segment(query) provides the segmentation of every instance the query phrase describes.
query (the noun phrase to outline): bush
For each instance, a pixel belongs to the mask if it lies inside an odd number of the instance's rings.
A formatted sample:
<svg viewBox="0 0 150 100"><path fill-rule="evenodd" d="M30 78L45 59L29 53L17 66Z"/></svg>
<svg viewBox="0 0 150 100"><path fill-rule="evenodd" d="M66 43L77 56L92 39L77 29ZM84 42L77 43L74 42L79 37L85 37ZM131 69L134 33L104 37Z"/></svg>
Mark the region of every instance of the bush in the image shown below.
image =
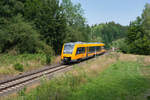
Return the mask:
<svg viewBox="0 0 150 100"><path fill-rule="evenodd" d="M46 54L46 64L48 64L48 66L51 62L51 55L50 54Z"/></svg>
<svg viewBox="0 0 150 100"><path fill-rule="evenodd" d="M13 66L15 70L23 72L24 68L24 66L22 64L18 63L17 63Z"/></svg>
<svg viewBox="0 0 150 100"><path fill-rule="evenodd" d="M119 39L115 41L113 41L111 47L113 47L117 48L117 51L125 53L128 53L128 45L126 43L124 38L120 39Z"/></svg>
<svg viewBox="0 0 150 100"><path fill-rule="evenodd" d="M25 92L27 88L25 87L19 91L18 94L20 96L25 96Z"/></svg>
<svg viewBox="0 0 150 100"><path fill-rule="evenodd" d="M33 24L28 22L25 20L24 19L21 15L16 15L18 16L14 16L6 26L2 29L0 29L0 52L13 52L11 51L18 53L38 53L40 52L45 53L47 51L52 51L50 46L45 44L45 42L40 40L40 33L38 33L38 31L34 29Z"/></svg>

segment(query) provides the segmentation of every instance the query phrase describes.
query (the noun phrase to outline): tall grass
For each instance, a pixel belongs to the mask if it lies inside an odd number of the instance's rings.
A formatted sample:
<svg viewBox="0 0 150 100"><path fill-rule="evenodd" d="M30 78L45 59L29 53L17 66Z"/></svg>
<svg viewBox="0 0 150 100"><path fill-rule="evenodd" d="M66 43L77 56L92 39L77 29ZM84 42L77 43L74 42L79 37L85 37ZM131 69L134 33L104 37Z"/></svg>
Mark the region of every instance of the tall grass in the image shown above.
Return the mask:
<svg viewBox="0 0 150 100"><path fill-rule="evenodd" d="M24 96L19 96L14 100L144 100L142 94L143 93L148 89L150 89L149 83L150 83L149 79L142 75L141 71L139 70L144 66L136 62L126 61L118 61L108 66L110 67L100 73L96 73L96 75L88 75L92 73L86 71L85 68L78 68L76 69L72 72L64 75L64 76L56 78L52 80L47 82L45 81L42 82L42 85L33 90L29 93L25 93Z"/></svg>
<svg viewBox="0 0 150 100"><path fill-rule="evenodd" d="M122 62L118 61L117 63L111 65L108 69L103 72L94 80L93 80L80 88L79 91L74 94L72 100L142 100L140 96L145 91L150 88L149 83L150 83L149 79L147 79L141 75L140 70L139 70L142 65L139 64L135 62Z"/></svg>
<svg viewBox="0 0 150 100"><path fill-rule="evenodd" d="M19 55L13 56L15 55L3 54L5 55L1 55L0 58L0 67L2 67L6 65L7 66L11 64L20 63L27 63L28 61L35 60L43 62L45 61L45 55L43 54L25 54Z"/></svg>
<svg viewBox="0 0 150 100"><path fill-rule="evenodd" d="M42 67L47 64L47 59L45 54L25 54L15 55L5 54L1 54L0 57L0 74L14 74L19 73L20 70L16 70L16 67L14 66L18 65L22 65L23 68L21 69L25 69L20 71L28 71L34 69L38 69L36 68ZM51 56L51 59L50 57L48 58L53 60L48 62L50 63L53 62L54 62L55 58L56 57Z"/></svg>

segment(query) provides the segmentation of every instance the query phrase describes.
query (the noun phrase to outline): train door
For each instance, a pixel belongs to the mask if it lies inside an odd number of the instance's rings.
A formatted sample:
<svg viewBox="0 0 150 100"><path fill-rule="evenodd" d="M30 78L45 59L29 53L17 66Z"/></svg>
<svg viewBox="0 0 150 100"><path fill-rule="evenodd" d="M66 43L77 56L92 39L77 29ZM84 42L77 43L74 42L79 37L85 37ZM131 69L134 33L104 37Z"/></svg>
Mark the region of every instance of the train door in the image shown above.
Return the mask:
<svg viewBox="0 0 150 100"><path fill-rule="evenodd" d="M86 47L86 57L88 57L88 49L90 48Z"/></svg>
<svg viewBox="0 0 150 100"><path fill-rule="evenodd" d="M86 52L85 47L78 47L76 53L76 57L77 59L81 59L85 57L85 50Z"/></svg>

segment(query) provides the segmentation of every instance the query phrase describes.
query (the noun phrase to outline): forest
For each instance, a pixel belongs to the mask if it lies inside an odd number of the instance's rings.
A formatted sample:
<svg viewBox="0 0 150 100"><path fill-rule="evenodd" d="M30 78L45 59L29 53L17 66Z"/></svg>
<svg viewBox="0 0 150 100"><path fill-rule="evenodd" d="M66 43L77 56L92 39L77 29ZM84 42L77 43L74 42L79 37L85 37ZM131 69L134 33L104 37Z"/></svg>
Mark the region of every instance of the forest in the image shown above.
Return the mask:
<svg viewBox="0 0 150 100"><path fill-rule="evenodd" d="M80 3L74 5L71 0L56 0L0 0L0 53L20 54L27 53L31 54L40 53L55 55L60 54L61 52L62 45L67 42L73 42L77 41L88 42L102 42L106 44L107 50L113 46L117 48L121 51L125 53L143 54L145 55L150 53L150 4L146 4L144 9L142 15L136 18L136 20L131 22L129 26L124 26L117 23L113 22L102 23L90 26L87 21L87 20L84 16L84 11Z"/></svg>
<svg viewBox="0 0 150 100"><path fill-rule="evenodd" d="M150 50L150 4L146 3L141 14L127 25L122 25L114 21L106 22L105 23L95 22L99 24L90 25L87 18L85 16L85 12L80 3L74 3L73 0L0 0L0 75L1 87L0 99L5 100L1 96L6 94L6 100L145 100L150 100ZM73 42L78 42L76 41L87 42L101 42L105 44L105 48L108 53L100 56L94 56L94 59L87 60L83 62L76 63L65 65L61 65L61 50L64 43ZM104 6L112 12L113 12L110 6ZM10 86L11 83L11 79L15 79L12 86ZM12 93L13 94L7 96L7 92ZM115 52L109 52L114 48ZM131 0L125 1L131 3ZM99 6L104 5L99 3L98 6ZM129 7L130 5L125 5L125 7ZM97 16L95 17L101 18L101 16ZM29 73L32 76L28 76ZM133 8L135 7L131 4ZM127 15L122 17L129 16ZM123 4L121 0L121 4ZM112 4L113 6L117 6Z"/></svg>

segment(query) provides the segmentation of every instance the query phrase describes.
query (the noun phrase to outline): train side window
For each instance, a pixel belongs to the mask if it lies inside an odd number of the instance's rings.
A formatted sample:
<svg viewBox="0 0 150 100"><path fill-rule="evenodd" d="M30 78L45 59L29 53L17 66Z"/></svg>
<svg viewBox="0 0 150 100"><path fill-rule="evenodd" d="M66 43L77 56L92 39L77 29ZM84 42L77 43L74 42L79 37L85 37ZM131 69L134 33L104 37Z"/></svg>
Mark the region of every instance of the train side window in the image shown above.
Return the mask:
<svg viewBox="0 0 150 100"><path fill-rule="evenodd" d="M85 47L81 47L77 48L76 54L81 54L85 53Z"/></svg>
<svg viewBox="0 0 150 100"><path fill-rule="evenodd" d="M100 46L96 46L96 51L100 51L101 49L101 47Z"/></svg>
<svg viewBox="0 0 150 100"><path fill-rule="evenodd" d="M89 47L89 52L87 53L94 53L96 48L97 47Z"/></svg>

